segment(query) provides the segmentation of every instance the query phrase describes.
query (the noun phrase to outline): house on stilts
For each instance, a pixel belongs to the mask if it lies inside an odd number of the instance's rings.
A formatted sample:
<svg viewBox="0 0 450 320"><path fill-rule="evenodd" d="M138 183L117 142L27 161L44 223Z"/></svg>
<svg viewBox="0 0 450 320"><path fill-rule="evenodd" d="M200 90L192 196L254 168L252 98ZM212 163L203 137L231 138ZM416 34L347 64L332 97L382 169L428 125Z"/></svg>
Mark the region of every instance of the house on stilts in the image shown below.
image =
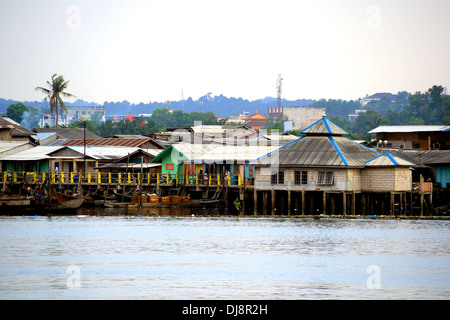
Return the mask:
<svg viewBox="0 0 450 320"><path fill-rule="evenodd" d="M411 168L415 164L388 153L382 153L359 144L345 137L348 133L324 117L302 131L303 136L277 149L250 163L255 169L254 197L253 198L254 214L313 215L321 214L338 215L406 214L406 207L412 213L412 180Z"/></svg>

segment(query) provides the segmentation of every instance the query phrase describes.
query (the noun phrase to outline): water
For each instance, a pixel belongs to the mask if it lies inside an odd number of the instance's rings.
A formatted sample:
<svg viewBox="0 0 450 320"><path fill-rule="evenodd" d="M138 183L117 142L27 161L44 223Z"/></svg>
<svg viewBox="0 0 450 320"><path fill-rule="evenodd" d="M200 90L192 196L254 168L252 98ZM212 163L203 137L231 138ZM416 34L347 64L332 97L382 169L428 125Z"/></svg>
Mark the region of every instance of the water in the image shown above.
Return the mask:
<svg viewBox="0 0 450 320"><path fill-rule="evenodd" d="M29 217L0 217L0 299L200 299L435 299L450 299L450 264L449 235L450 221L348 219L321 219L299 218L295 219L239 217L205 217L99 216L79 216Z"/></svg>

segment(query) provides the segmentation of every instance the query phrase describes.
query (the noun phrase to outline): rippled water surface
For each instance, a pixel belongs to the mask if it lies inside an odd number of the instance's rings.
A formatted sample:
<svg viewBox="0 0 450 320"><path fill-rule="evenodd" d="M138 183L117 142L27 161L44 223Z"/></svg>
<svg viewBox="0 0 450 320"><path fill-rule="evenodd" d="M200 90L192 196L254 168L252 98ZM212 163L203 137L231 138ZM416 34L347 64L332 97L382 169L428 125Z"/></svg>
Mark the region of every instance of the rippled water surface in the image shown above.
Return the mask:
<svg viewBox="0 0 450 320"><path fill-rule="evenodd" d="M304 218L290 219L265 218L209 217L62 216L56 217L0 217L0 299L269 299L450 299L450 259L449 238L450 221L313 219Z"/></svg>

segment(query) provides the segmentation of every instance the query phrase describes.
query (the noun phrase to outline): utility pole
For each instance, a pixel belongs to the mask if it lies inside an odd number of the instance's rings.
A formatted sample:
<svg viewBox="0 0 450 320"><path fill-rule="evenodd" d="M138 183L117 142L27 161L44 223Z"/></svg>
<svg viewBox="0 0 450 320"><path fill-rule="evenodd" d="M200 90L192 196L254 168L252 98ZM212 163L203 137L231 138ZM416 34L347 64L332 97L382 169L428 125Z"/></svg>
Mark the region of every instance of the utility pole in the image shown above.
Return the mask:
<svg viewBox="0 0 450 320"><path fill-rule="evenodd" d="M84 162L83 175L83 179L85 178L86 166L86 119L84 122ZM82 177L78 178L81 179L81 178Z"/></svg>

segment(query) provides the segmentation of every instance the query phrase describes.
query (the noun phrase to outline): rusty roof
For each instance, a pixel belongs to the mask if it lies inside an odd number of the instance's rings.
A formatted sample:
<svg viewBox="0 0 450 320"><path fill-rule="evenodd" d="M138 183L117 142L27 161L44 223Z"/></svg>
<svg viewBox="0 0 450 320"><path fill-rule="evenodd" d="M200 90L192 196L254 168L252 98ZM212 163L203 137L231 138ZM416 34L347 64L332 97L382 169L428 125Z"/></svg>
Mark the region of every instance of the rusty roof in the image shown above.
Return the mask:
<svg viewBox="0 0 450 320"><path fill-rule="evenodd" d="M128 139L122 138L106 138L86 139L86 146L97 146L120 147L139 147L148 142L151 138L147 137L145 138ZM84 146L84 139L69 139L62 143L62 145L67 146Z"/></svg>

